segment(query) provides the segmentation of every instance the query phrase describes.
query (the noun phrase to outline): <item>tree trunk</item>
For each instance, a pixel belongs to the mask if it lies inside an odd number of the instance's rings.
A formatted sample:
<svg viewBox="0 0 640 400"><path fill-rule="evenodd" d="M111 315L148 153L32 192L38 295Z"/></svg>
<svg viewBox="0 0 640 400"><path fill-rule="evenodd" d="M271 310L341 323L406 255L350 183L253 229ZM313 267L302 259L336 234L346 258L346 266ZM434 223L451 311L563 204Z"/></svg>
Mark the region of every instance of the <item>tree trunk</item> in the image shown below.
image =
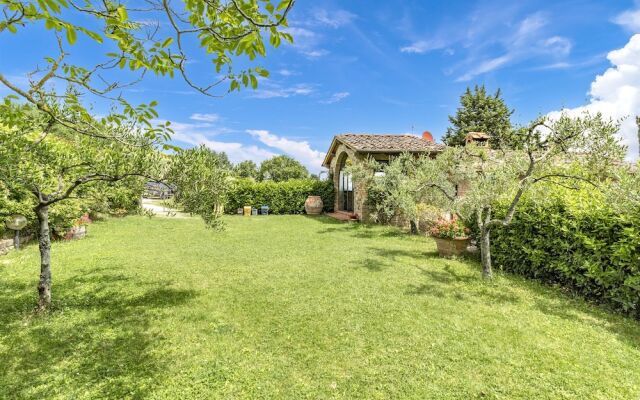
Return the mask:
<svg viewBox="0 0 640 400"><path fill-rule="evenodd" d="M483 271L482 272L483 278L488 279L492 279L492 263L490 249L490 229L484 228L486 227L481 227L481 236L480 240L481 258Z"/></svg>
<svg viewBox="0 0 640 400"><path fill-rule="evenodd" d="M411 234L418 234L418 225L417 221L413 220L410 220L410 228Z"/></svg>
<svg viewBox="0 0 640 400"><path fill-rule="evenodd" d="M38 218L39 226L38 235L41 264L40 280L38 286L39 297L37 310L40 311L46 310L51 304L51 277L50 258L51 242L49 226L48 206L37 206L35 210Z"/></svg>

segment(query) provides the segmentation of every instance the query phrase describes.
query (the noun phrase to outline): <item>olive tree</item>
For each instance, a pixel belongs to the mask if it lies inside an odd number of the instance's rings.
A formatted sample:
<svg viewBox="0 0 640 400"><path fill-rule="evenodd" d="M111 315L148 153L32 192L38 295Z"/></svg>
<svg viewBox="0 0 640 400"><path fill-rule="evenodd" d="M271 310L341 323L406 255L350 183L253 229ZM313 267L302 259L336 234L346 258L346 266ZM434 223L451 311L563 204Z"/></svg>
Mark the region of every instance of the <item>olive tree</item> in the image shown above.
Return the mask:
<svg viewBox="0 0 640 400"><path fill-rule="evenodd" d="M191 149L179 150L177 154L171 157L170 166L166 181L176 188L176 201L180 203L187 212L201 216L207 225L220 230L223 226L220 216L223 214L226 195L231 183L230 179L231 171L215 152L204 146L200 146Z"/></svg>
<svg viewBox="0 0 640 400"><path fill-rule="evenodd" d="M90 195L92 187L101 182L116 182L132 177L161 176L162 156L158 151L160 140L150 139L136 124L115 126L95 123L95 127L107 135L116 135L124 141L108 141L94 136L79 135L67 128L59 126L49 129L46 140L42 140L43 130L49 122L47 115L28 106L15 106L8 102L0 107L0 182L12 192L22 192L29 193L35 205L34 209L38 222L38 236L41 264L40 272L38 310L44 310L50 306L52 294L51 252L51 236L49 222L49 208L60 202ZM78 116L65 115L71 122Z"/></svg>
<svg viewBox="0 0 640 400"><path fill-rule="evenodd" d="M404 153L392 159L388 164L380 163L372 157L355 163L347 168L352 175L354 180L367 191L367 200L371 216L375 221L385 223L396 217L404 218L409 221L412 234L418 234L420 204L433 203L433 193L425 187L423 175L428 171L432 161L409 153ZM428 179L432 178L434 174L428 173Z"/></svg>
<svg viewBox="0 0 640 400"><path fill-rule="evenodd" d="M169 140L169 123L155 124L157 101L133 106L122 94L124 89L139 83L149 74L172 77L178 75L187 85L203 95L218 97L242 87L258 87L258 76L269 76L266 70L253 64L240 71L233 69L234 59L245 58L250 60L266 55L266 39L275 48L284 40L291 42L292 36L280 28L287 26L287 16L294 4L294 0L269 1L255 0L149 0L142 2L126 2L87 0L0 0L0 33L5 41L25 41L24 33L47 33L41 36L50 50L33 60L33 70L22 76L10 76L0 71L0 84L11 92L4 103L9 112L3 116L2 127L4 134L1 180L13 184L24 183L38 198L37 215L46 222L48 207L70 197L86 184L102 180L116 180L154 166L146 161L160 143ZM49 255L50 239L47 223L41 222L40 236L42 261L39 308L44 309L51 303L51 279ZM100 57L70 57L78 40L92 42ZM211 74L193 74L190 70L194 59L208 58L212 66ZM100 119L94 116L93 105L107 108ZM80 145L87 147L86 155L76 151ZM35 125L29 124L36 110ZM94 161L84 156L89 154L96 155ZM33 107L20 107L26 103Z"/></svg>
<svg viewBox="0 0 640 400"><path fill-rule="evenodd" d="M616 137L620 124L603 119L601 115L591 116L586 114L578 118L573 118L563 115L556 120L540 118L518 133L521 150L503 151L493 151L471 145L463 148L449 148L434 161L429 162L428 173L423 174L425 187L436 190L444 204L467 219L473 216L479 230L480 250L484 277L489 278L493 275L490 248L491 231L509 224L517 213L518 205L526 194L535 195L534 189L541 184L552 184L577 188L577 182L588 182L596 187L606 176L606 170L622 160L626 151ZM499 203L507 203L505 215L496 215L494 208Z"/></svg>

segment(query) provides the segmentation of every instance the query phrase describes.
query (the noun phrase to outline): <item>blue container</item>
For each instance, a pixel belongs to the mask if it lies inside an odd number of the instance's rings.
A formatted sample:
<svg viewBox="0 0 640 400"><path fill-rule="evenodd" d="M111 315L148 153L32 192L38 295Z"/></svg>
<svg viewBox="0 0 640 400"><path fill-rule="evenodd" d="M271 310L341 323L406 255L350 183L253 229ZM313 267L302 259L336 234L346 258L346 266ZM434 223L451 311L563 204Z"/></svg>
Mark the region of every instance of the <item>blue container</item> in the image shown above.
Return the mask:
<svg viewBox="0 0 640 400"><path fill-rule="evenodd" d="M269 209L270 208L266 205L262 205L264 206L261 206L260 211L261 215L268 215Z"/></svg>

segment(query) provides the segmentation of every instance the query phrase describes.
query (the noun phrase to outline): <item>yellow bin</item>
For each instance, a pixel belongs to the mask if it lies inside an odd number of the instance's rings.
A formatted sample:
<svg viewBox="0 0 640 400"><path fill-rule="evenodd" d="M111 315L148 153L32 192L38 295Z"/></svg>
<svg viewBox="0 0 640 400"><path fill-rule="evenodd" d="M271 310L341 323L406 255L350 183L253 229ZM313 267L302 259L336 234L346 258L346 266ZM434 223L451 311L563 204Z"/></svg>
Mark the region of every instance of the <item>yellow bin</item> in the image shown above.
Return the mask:
<svg viewBox="0 0 640 400"><path fill-rule="evenodd" d="M243 209L243 215L246 216L251 216L252 208L251 206L244 206Z"/></svg>

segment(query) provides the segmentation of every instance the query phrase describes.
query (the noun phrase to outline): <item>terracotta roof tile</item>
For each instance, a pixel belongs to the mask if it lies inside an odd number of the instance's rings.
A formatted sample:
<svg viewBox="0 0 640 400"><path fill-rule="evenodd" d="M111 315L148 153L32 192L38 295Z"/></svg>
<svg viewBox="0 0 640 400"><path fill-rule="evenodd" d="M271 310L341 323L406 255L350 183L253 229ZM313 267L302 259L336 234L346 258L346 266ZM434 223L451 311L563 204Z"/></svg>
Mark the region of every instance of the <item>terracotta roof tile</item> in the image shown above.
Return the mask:
<svg viewBox="0 0 640 400"><path fill-rule="evenodd" d="M374 134L343 134L336 136L336 139L355 150L361 152L432 152L444 150L445 145L428 141L416 136L410 135Z"/></svg>

